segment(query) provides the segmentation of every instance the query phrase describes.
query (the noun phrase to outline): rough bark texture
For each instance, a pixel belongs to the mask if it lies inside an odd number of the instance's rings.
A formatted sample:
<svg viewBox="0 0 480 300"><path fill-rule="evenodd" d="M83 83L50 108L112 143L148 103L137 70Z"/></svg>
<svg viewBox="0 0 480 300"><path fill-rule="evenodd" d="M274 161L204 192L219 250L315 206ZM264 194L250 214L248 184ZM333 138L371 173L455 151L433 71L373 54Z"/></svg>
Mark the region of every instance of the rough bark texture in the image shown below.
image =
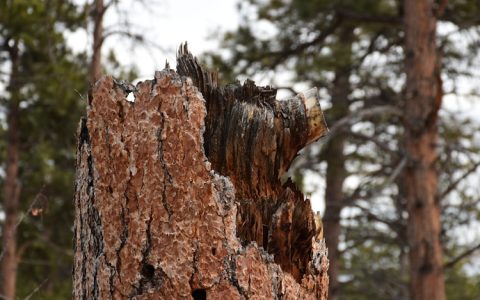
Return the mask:
<svg viewBox="0 0 480 300"><path fill-rule="evenodd" d="M154 80L141 83L135 87L117 82L109 76L97 82L89 98L87 117L80 124L77 162L74 283L74 299L116 298L155 299L161 298L228 299L326 299L328 287L326 248L324 242L315 238L316 228L308 200L291 184L282 187L278 178L302 146L324 134L326 130L316 96L303 95L284 103L274 101L274 89L257 87L252 83L217 88L215 75L203 70L183 47L179 54L179 74L167 69L156 73ZM127 102L125 98L131 90L135 95L135 103Z"/></svg>
<svg viewBox="0 0 480 300"><path fill-rule="evenodd" d="M344 199L343 184L347 175L345 164L344 146L346 138L346 134L340 131L326 146L324 156L327 163L325 199L326 203L325 211L323 221L326 244L329 251L330 264L328 273L330 282L329 291L329 300L340 300L339 280L338 282L340 256L338 247L341 231L340 217L344 204ZM337 67L335 71L335 78L332 90L332 106L329 116L334 123L349 114L349 102L348 97L350 93L350 85L349 80L351 72L351 65L350 63L353 28L343 28L339 37L339 52L346 63Z"/></svg>
<svg viewBox="0 0 480 300"><path fill-rule="evenodd" d="M435 39L436 20L433 0L409 0L405 1L406 72L407 78L405 112L405 149L409 161L404 174L404 186L409 216L408 229L411 285L410 290L412 299L445 299L442 251L440 236L440 208L437 196L437 172L435 168L435 162L437 158L437 121L438 113L441 103L441 87L438 80L437 57Z"/></svg>
<svg viewBox="0 0 480 300"><path fill-rule="evenodd" d="M17 252L17 228L20 187L18 183L20 148L20 141L18 129L19 114L20 112L18 91L19 93L18 74L18 44L16 41L13 46L9 50L12 64L11 71L11 77L8 89L11 94L11 98L8 104L7 119L7 155L5 163L5 176L3 190L3 204L5 215L5 219L2 230L2 249L0 257L0 296L4 299L15 299L17 269L18 265Z"/></svg>

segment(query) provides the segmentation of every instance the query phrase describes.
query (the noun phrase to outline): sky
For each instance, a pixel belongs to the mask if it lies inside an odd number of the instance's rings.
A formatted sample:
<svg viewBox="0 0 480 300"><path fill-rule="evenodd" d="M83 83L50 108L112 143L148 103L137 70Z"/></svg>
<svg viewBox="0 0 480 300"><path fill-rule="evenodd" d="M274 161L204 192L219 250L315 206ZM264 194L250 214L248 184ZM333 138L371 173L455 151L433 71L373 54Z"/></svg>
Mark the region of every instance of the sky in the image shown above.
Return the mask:
<svg viewBox="0 0 480 300"><path fill-rule="evenodd" d="M118 36L113 36L107 40L104 49L104 54L108 53L109 49L114 48L118 57L123 64L135 63L139 69L141 78L152 78L155 70L163 69L167 59L171 67L175 67L175 56L176 50L181 43L188 41L190 51L195 55L216 48L218 44L215 40L215 32L223 31L236 28L239 19L237 13L235 0L211 0L207 1L177 0L125 0L120 2L120 7L109 10L106 16L105 25L106 31L117 28L126 18L132 25L132 32L139 33L145 36L149 45L132 48L132 44L128 39ZM88 50L91 44L84 30L80 30L69 36L70 44L79 51Z"/></svg>

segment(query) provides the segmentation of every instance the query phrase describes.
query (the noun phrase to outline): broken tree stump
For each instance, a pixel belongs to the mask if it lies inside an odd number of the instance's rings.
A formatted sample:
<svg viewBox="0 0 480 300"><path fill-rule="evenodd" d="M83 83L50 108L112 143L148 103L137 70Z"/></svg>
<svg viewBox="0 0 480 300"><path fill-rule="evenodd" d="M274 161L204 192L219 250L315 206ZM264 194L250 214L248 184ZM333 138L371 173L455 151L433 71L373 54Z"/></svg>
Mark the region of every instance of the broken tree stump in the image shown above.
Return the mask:
<svg viewBox="0 0 480 300"><path fill-rule="evenodd" d="M154 80L139 83L136 87L115 81L112 77L104 77L94 85L88 100L87 117L80 122L78 137L77 169L75 205L74 299L326 299L328 288L328 268L327 251L309 203L290 181L282 185L279 179L301 148L326 134L327 130L315 91L307 92L287 101L275 101L275 89L254 86L253 82L218 87L216 74L205 71L183 45L179 50L177 72L167 69L156 73ZM131 92L135 94L135 102L128 102L125 97Z"/></svg>

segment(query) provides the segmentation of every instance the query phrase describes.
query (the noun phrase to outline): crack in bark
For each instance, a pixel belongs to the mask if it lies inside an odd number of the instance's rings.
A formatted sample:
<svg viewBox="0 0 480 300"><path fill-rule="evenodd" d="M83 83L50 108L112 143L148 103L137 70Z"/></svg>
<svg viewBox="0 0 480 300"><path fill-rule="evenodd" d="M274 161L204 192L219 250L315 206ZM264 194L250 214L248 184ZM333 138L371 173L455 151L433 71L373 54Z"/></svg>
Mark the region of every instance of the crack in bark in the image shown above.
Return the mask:
<svg viewBox="0 0 480 300"><path fill-rule="evenodd" d="M80 154L79 162L83 161L83 155L86 151L87 159L87 169L86 188L86 192L88 196L88 203L82 203L82 199L78 198L76 200L80 210L83 211L82 206L85 205L87 210L86 217L89 218L90 214L90 208L94 200L94 186L93 163L93 159L91 153L91 142L88 130L86 118L82 118L81 121L79 139L79 146L78 150ZM81 273L82 275L81 283L83 292L87 290L87 272L86 268L87 256L89 252L88 245L88 231L84 233L84 230L90 228L91 231L90 223L83 218L84 214L80 214L80 247L83 261ZM94 292L98 290L95 286L93 288ZM87 296L83 293L83 299ZM86 150L83 150L85 146Z"/></svg>
<svg viewBox="0 0 480 300"><path fill-rule="evenodd" d="M123 228L120 237L120 244L118 248L116 250L116 259L117 257L116 265L116 269L118 274L120 275L122 262L120 253L126 244L126 243L128 239L128 230L129 222L127 217L128 213L128 208L124 208L122 205L121 209L121 213L120 216ZM122 282L122 280L121 276L118 276L119 281ZM127 214L125 214L125 210L127 210Z"/></svg>
<svg viewBox="0 0 480 300"><path fill-rule="evenodd" d="M193 280L195 275L198 274L198 269L197 265L199 250L199 246L197 241L195 244L195 249L193 255L193 262L192 260L193 271L190 277L189 281L190 289L193 291L200 287L196 287L194 290L193 284ZM200 288L203 288L201 285Z"/></svg>
<svg viewBox="0 0 480 300"><path fill-rule="evenodd" d="M153 218L153 213L151 209L149 216L149 217L146 222L147 227L146 228L146 243L145 248L142 252L142 255L144 260L148 259L150 252L152 243L151 240L151 225Z"/></svg>
<svg viewBox="0 0 480 300"><path fill-rule="evenodd" d="M79 154L83 152L81 151L84 145L87 145L87 147L90 147L91 145L90 135L89 134L87 124L87 119L86 117L82 117L80 121L80 130L78 138L79 138L78 147ZM81 161L81 158L78 160Z"/></svg>
<svg viewBox="0 0 480 300"><path fill-rule="evenodd" d="M99 292L98 282L97 279L99 263L99 257L103 255L104 249L103 237L102 228L102 224L100 216L98 211L95 207L94 166L93 159L91 153L90 153L87 159L88 171L88 187L89 201L87 204L87 215L90 219L88 223L92 235L93 243L92 248L94 256L93 282L92 293L95 298L98 298Z"/></svg>
<svg viewBox="0 0 480 300"><path fill-rule="evenodd" d="M110 298L113 299L114 299L114 292L115 290L114 279L117 273L117 271L113 265L107 260L105 260L105 264L106 264L110 271L110 274L108 278L109 282L109 288Z"/></svg>
<svg viewBox="0 0 480 300"><path fill-rule="evenodd" d="M168 170L166 163L163 156L164 151L163 148L163 143L162 138L163 130L165 130L165 116L162 111L161 127L157 131L157 145L158 143L157 152L157 156L161 165L161 168L164 175L164 179L167 180L163 182L162 193L162 198L161 200L164 208L167 213L169 221L171 218L173 213L166 196L167 182L172 185L173 180L171 175Z"/></svg>
<svg viewBox="0 0 480 300"><path fill-rule="evenodd" d="M134 285L134 292L128 297L132 298L144 294L146 285L149 281L153 283L154 274L152 275L148 274L152 270L146 270L151 268L147 266L153 266L147 263L150 254L152 242L151 229L151 225L153 218L153 212L154 211L150 210L149 217L146 221L146 232L145 230L146 238L146 242L143 250L142 251L142 260L141 262L142 266L141 277L138 282L138 285ZM165 274L161 268L156 269L161 273L157 276L165 277L161 274ZM155 273L155 267L153 273ZM146 275L151 275L147 277Z"/></svg>
<svg viewBox="0 0 480 300"><path fill-rule="evenodd" d="M96 278L99 265L99 257L103 255L104 247L103 241L102 224L98 211L94 206L94 203L90 203L88 207L89 212L89 216L93 216L93 220L89 222L91 227L90 229L92 233L93 237L93 244L94 262L95 260L94 266L93 277L94 279L93 294L98 297L99 289L98 291L97 280Z"/></svg>
<svg viewBox="0 0 480 300"><path fill-rule="evenodd" d="M236 254L230 256L229 258L229 262L227 270L229 273L229 280L239 293L242 296L246 299L248 299L246 292L243 287L241 287L236 276L236 255L240 254L239 250Z"/></svg>
<svg viewBox="0 0 480 300"><path fill-rule="evenodd" d="M280 280L281 276L279 273L279 269L278 265L273 265L275 266L269 266L269 273L271 274L272 282L272 288L271 292L274 298L277 299L283 299L284 297L281 287L281 282Z"/></svg>

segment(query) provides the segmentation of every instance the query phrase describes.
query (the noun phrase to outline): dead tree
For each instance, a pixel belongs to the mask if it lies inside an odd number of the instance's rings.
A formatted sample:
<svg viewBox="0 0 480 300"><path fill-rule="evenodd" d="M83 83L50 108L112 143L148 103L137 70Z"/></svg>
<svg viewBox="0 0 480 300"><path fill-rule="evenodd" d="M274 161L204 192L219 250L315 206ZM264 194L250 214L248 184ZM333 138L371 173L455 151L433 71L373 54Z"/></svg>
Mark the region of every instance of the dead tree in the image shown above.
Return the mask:
<svg viewBox="0 0 480 300"><path fill-rule="evenodd" d="M81 121L78 132L77 172L75 202L75 218L74 299L160 299L248 299L327 299L328 269L327 251L308 201L290 180L282 185L279 179L302 147L326 134L327 130L315 90L301 94L287 101L275 101L276 91L269 87L257 87L252 81L219 87L216 75L203 69L185 47L179 49L177 72L167 68L155 74L155 79L140 83L135 87L106 76L95 84L88 98L87 117ZM134 92L135 102L127 102L126 95Z"/></svg>

